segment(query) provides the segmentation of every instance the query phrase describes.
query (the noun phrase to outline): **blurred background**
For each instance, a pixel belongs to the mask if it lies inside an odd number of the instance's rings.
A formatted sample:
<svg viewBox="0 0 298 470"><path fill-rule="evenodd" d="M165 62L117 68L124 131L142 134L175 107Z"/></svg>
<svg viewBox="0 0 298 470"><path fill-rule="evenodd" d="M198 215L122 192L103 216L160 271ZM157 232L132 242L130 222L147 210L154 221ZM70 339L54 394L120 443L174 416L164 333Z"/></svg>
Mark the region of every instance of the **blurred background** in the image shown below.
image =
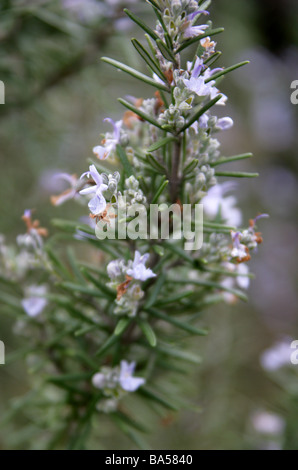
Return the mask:
<svg viewBox="0 0 298 470"><path fill-rule="evenodd" d="M298 78L298 3L293 0L215 0L210 10L214 27L225 26L225 34L216 37L217 47L223 54L218 65L228 66L247 58L252 62L244 68L234 72L221 85L221 90L230 97L223 114L233 118L235 124L233 129L221 136L222 154L227 156L252 151L255 158L236 164L230 169L259 172L261 178L239 182L237 196L246 221L260 212L270 213L270 218L262 221L261 229L265 240L251 263L251 270L257 275L249 290L249 303L218 307L205 313L206 324L211 328L209 336L194 343L194 349L202 355L203 361L190 378L188 395L200 410L195 416L190 410L152 423L155 430L149 440L153 449L298 449L298 366L284 366L291 341L298 339L297 242L297 190L298 106L291 103L291 83ZM0 179L0 231L11 244L18 233L23 233L21 215L26 208L34 208L43 226L49 226L51 217L77 218L86 211L71 203L55 208L49 203L50 196L60 190L52 176L59 170L79 174L86 170L86 159L92 156L92 147L100 142L100 133L108 130L102 119L108 117L119 119L123 111L115 98L129 94L139 97L149 97L150 91L99 60L102 55L111 56L139 69L143 67L130 42L130 37L143 37L121 14L123 6L129 6L153 25L153 18L145 1L47 0L2 0L0 4L0 78L5 84L6 103L0 106ZM0 413L5 410L10 399L22 395L29 388L24 364L20 361L0 368ZM12 333L13 321L1 315L0 339L6 343L7 353L18 349L18 338ZM134 448L133 444L121 436L114 436L112 427L99 447L111 449ZM23 423L16 420L8 431L15 434L11 446L17 449ZM6 429L0 429L0 448L7 448Z"/></svg>

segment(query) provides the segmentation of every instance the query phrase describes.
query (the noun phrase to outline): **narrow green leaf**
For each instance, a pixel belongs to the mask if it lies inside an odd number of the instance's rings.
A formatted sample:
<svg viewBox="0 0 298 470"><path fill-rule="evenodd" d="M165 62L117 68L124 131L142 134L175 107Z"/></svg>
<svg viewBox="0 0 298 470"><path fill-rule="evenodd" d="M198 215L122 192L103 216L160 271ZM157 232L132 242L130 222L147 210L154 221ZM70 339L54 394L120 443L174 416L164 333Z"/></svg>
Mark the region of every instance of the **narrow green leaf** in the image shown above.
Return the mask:
<svg viewBox="0 0 298 470"><path fill-rule="evenodd" d="M191 45L197 42L206 37L210 37L221 33L224 31L224 28L219 28L212 30L212 29L207 31L203 34L201 35L186 41L178 48L177 53L179 53L186 48Z"/></svg>
<svg viewBox="0 0 298 470"><path fill-rule="evenodd" d="M63 374L55 376L50 376L46 378L46 381L53 382L51 383L64 382L78 382L88 380L92 377L93 373L94 372L86 372L84 373L77 373Z"/></svg>
<svg viewBox="0 0 298 470"><path fill-rule="evenodd" d="M254 178L259 176L259 173L242 172L232 171L230 172L217 172L216 171L215 176L228 177L247 178Z"/></svg>
<svg viewBox="0 0 298 470"><path fill-rule="evenodd" d="M154 119L150 116L145 113L138 108L134 106L130 103L123 99L119 98L118 100L121 104L127 108L132 111L139 116L145 121L150 123L156 127L162 130L163 130L162 126Z"/></svg>
<svg viewBox="0 0 298 470"><path fill-rule="evenodd" d="M252 279L255 277L253 273L244 273L229 271L225 269L224 269L209 267L205 266L207 267L204 267L204 271L216 274L233 277L247 277Z"/></svg>
<svg viewBox="0 0 298 470"><path fill-rule="evenodd" d="M160 67L159 61L157 57L156 56L156 50L154 45L149 35L147 34L145 34L145 39L146 37L147 42L152 54L153 58L153 59L158 67Z"/></svg>
<svg viewBox="0 0 298 470"><path fill-rule="evenodd" d="M120 336L121 335L117 336L113 334L113 335L109 337L103 345L95 354L95 356L99 358L100 357L104 355L118 340Z"/></svg>
<svg viewBox="0 0 298 470"><path fill-rule="evenodd" d="M125 9L123 10L130 19L134 22L141 28L151 37L155 40L156 40L159 38L157 34L150 28L138 17L129 10L127 8L123 8Z"/></svg>
<svg viewBox="0 0 298 470"><path fill-rule="evenodd" d="M85 444L89 434L91 430L91 420L96 408L96 405L102 394L98 393L87 402L88 403L86 411L82 415L79 419L77 428L74 434L70 440L68 448L70 450L80 450L85 448Z"/></svg>
<svg viewBox="0 0 298 470"><path fill-rule="evenodd" d="M148 308L154 305L159 294L163 286L166 279L166 275L165 273L161 273L157 278L152 290L145 305L145 308Z"/></svg>
<svg viewBox="0 0 298 470"><path fill-rule="evenodd" d="M87 269L83 267L81 270L84 276L98 288L101 292L107 296L112 299L114 299L116 295L114 291L107 286L96 278L95 278L89 273L88 269Z"/></svg>
<svg viewBox="0 0 298 470"><path fill-rule="evenodd" d="M147 433L148 432L148 428L147 428L142 424L133 419L125 413L118 410L110 414L112 416L116 416L122 421L129 426L143 433Z"/></svg>
<svg viewBox="0 0 298 470"><path fill-rule="evenodd" d="M173 404L166 399L162 397L146 387L140 387L137 392L137 393L145 398L153 401L163 406L164 407L173 411L178 411L178 407Z"/></svg>
<svg viewBox="0 0 298 470"><path fill-rule="evenodd" d="M175 56L171 50L171 49L166 46L161 39L157 39L156 42L157 45L161 53L165 59L172 62L176 64L176 60Z"/></svg>
<svg viewBox="0 0 298 470"><path fill-rule="evenodd" d="M212 229L216 230L216 229L224 231L226 231L230 232L231 230L235 231L236 229L235 227L226 225L224 224L216 223L205 221L204 222L204 227L212 228Z"/></svg>
<svg viewBox="0 0 298 470"><path fill-rule="evenodd" d="M164 175L166 174L166 170L164 166L151 154L148 153L146 156L146 160L145 160L154 170L160 174Z"/></svg>
<svg viewBox="0 0 298 470"><path fill-rule="evenodd" d="M55 335L50 337L50 339L43 343L43 347L46 349L48 348L52 348L57 345L61 345L61 341L64 337L69 335L72 336L72 335L77 327L78 326L70 326L72 327L64 328Z"/></svg>
<svg viewBox="0 0 298 470"><path fill-rule="evenodd" d="M144 320L140 319L137 319L137 322L141 330L146 338L148 342L151 347L155 347L157 343L157 339L155 334L152 328L149 323Z"/></svg>
<svg viewBox="0 0 298 470"><path fill-rule="evenodd" d="M93 360L89 354L84 352L83 350L73 349L64 349L63 353L67 356L75 360L76 364L80 361L82 361L88 368L89 369L97 370L98 368L98 364L97 362Z"/></svg>
<svg viewBox="0 0 298 470"><path fill-rule="evenodd" d="M153 6L153 7L161 12L162 12L162 10L158 4L153 0L145 0Z"/></svg>
<svg viewBox="0 0 298 470"><path fill-rule="evenodd" d="M228 157L223 157L218 160L215 162L211 162L209 166L214 167L219 165L236 161L253 157L253 155L252 153L248 153L246 154L242 154L234 156Z"/></svg>
<svg viewBox="0 0 298 470"><path fill-rule="evenodd" d="M105 57L104 56L101 60L127 73L137 79L142 81L147 84L164 91L169 91L168 87L156 81L152 78L126 65L121 63L121 62Z"/></svg>
<svg viewBox="0 0 298 470"><path fill-rule="evenodd" d="M222 97L222 95L220 94L217 96L206 104L206 105L199 109L199 111L193 115L187 123L180 129L179 133L183 132L187 129L196 121L207 111L219 101Z"/></svg>
<svg viewBox="0 0 298 470"><path fill-rule="evenodd" d="M1 303L3 303L7 305L13 309L14 311L22 314L23 313L24 314L25 312L22 306L20 301L15 295L11 295L3 292L1 292L0 297Z"/></svg>
<svg viewBox="0 0 298 470"><path fill-rule="evenodd" d="M121 318L117 324L115 329L114 331L114 335L117 336L121 336L128 327L132 322L132 319L130 318Z"/></svg>
<svg viewBox="0 0 298 470"><path fill-rule="evenodd" d="M166 179L160 186L153 198L151 202L151 204L155 204L158 200L160 196L169 183L168 179L167 181Z"/></svg>
<svg viewBox="0 0 298 470"><path fill-rule="evenodd" d="M30 8L30 14L36 17L40 20L54 28L64 33L64 34L68 34L76 38L81 37L82 34L86 35L86 28L81 25L77 22L73 22L69 20L64 16L52 12L47 8Z"/></svg>
<svg viewBox="0 0 298 470"><path fill-rule="evenodd" d="M175 243L170 241L164 240L163 243L164 246L177 255L181 258L193 265L194 265L194 259L182 248Z"/></svg>
<svg viewBox="0 0 298 470"><path fill-rule="evenodd" d="M235 65L222 70L218 72L213 74L212 76L205 80L205 83L207 83L213 80L217 80L220 77L226 74L243 66L249 64L249 61L244 61Z"/></svg>
<svg viewBox="0 0 298 470"><path fill-rule="evenodd" d="M86 282L83 276L82 275L80 268L77 261L73 250L71 247L67 247L67 254L70 265L72 269L73 273L77 279L79 281L85 284Z"/></svg>
<svg viewBox="0 0 298 470"><path fill-rule="evenodd" d="M204 62L205 65L209 65L207 66L210 67L221 57L222 53L219 51L217 51L209 57Z"/></svg>
<svg viewBox="0 0 298 470"><path fill-rule="evenodd" d="M173 136L169 136L171 137L166 137L153 144L147 149L147 153L153 152L157 150L162 147L166 146L169 143L176 140Z"/></svg>
<svg viewBox="0 0 298 470"><path fill-rule="evenodd" d="M165 300L161 300L156 303L156 306L161 307L165 306L172 303L178 303L179 301L191 296L195 294L195 291L191 290L192 291L182 292L184 293L179 293L171 297L167 297ZM150 304L149 307L151 306Z"/></svg>
<svg viewBox="0 0 298 470"><path fill-rule="evenodd" d="M164 35L166 42L167 47L172 51L173 49L173 43L171 38L169 34L165 24L163 18L158 9L155 8L154 11L157 17L157 18L161 25L164 32Z"/></svg>
<svg viewBox="0 0 298 470"><path fill-rule="evenodd" d="M183 173L185 175L192 173L196 167L197 167L199 163L198 159L194 159L184 168Z"/></svg>
<svg viewBox="0 0 298 470"><path fill-rule="evenodd" d="M208 9L212 2L212 0L207 0L203 2L199 2L200 11L201 10L208 10Z"/></svg>
<svg viewBox="0 0 298 470"><path fill-rule="evenodd" d="M207 335L207 331L205 330L199 329L190 325L189 324L176 319L158 310L153 308L148 308L150 309L145 309L149 314L159 319L171 324L176 327L185 331L191 334L202 336L206 336Z"/></svg>
<svg viewBox="0 0 298 470"><path fill-rule="evenodd" d="M68 279L72 279L72 277L67 269L58 258L49 245L45 245L45 250L49 258L52 263L53 267L56 268L56 272L60 275L67 278Z"/></svg>
<svg viewBox="0 0 298 470"><path fill-rule="evenodd" d="M85 233L89 235L93 235L94 237L94 232L95 232L93 228L92 228L88 225L84 224L86 225L77 225L77 230L78 230Z"/></svg>
<svg viewBox="0 0 298 470"><path fill-rule="evenodd" d="M120 144L117 144L116 150L117 152L117 154L122 164L127 177L129 177L134 174L133 168L128 159L126 153Z"/></svg>
<svg viewBox="0 0 298 470"><path fill-rule="evenodd" d="M136 433L135 433L127 423L117 415L115 413L111 413L110 415L115 424L120 430L120 431L128 437L138 449L144 450L148 450L148 444Z"/></svg>
<svg viewBox="0 0 298 470"><path fill-rule="evenodd" d="M83 327L75 331L74 335L77 337L83 336L84 335L92 331L94 331L99 328L98 327L94 325L90 325Z"/></svg>
<svg viewBox="0 0 298 470"><path fill-rule="evenodd" d="M221 291L225 291L233 294L239 298L244 301L247 301L247 297L241 290L226 287L217 282L206 280L196 280L188 279L190 280L183 279L175 280L177 279L172 279L167 281L173 284L195 285L208 288L213 288L217 289Z"/></svg>
<svg viewBox="0 0 298 470"><path fill-rule="evenodd" d="M154 74L155 72L159 77L159 78L165 82L166 82L166 79L163 74L160 68L159 68L154 60L142 45L137 39L131 39L132 43L135 48L140 55Z"/></svg>
<svg viewBox="0 0 298 470"><path fill-rule="evenodd" d="M72 233L76 231L77 225L78 225L77 222L65 220L63 219L53 219L52 221L51 219L51 224L55 227L61 230Z"/></svg>
<svg viewBox="0 0 298 470"><path fill-rule="evenodd" d="M173 358L178 359L198 365L202 362L202 359L198 356L189 352L180 350L173 347L170 347L167 345L162 346L158 345L156 349L157 351L162 353L168 356Z"/></svg>
<svg viewBox="0 0 298 470"><path fill-rule="evenodd" d="M19 349L5 355L5 364L7 365L12 363L18 360L18 359L22 359L23 360L26 356L28 354L33 352L34 351L34 347L31 346L33 345L31 345Z"/></svg>
<svg viewBox="0 0 298 470"><path fill-rule="evenodd" d="M89 400L91 398L91 394L85 390L81 389L81 388L70 385L63 382L55 381L53 382L50 380L47 381L50 382L54 384L57 387L67 391L68 392L72 394L84 396L86 400Z"/></svg>
<svg viewBox="0 0 298 470"><path fill-rule="evenodd" d="M86 323L94 325L97 327L99 327L97 323L95 321L88 317L79 310L74 307L72 299L69 298L61 295L48 294L44 296L44 297L48 299L62 308L68 311L70 315Z"/></svg>
<svg viewBox="0 0 298 470"><path fill-rule="evenodd" d="M69 282L63 282L56 285L72 292L76 292L84 294L93 297L98 297L102 298L104 296L103 293L97 290L91 288L87 286L82 285Z"/></svg>

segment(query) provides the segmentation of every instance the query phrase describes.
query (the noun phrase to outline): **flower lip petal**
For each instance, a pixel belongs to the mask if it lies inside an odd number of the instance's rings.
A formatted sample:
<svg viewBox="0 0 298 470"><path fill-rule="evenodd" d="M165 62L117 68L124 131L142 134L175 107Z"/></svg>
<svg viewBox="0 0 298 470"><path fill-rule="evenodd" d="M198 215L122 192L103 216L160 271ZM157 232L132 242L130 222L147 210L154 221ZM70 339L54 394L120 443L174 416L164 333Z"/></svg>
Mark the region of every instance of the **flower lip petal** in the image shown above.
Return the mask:
<svg viewBox="0 0 298 470"><path fill-rule="evenodd" d="M79 191L80 194L82 195L86 195L96 192L97 187L95 186L97 185L92 185L94 186L91 186L87 188L85 188Z"/></svg>
<svg viewBox="0 0 298 470"><path fill-rule="evenodd" d="M102 195L98 195L98 194L90 200L88 204L88 206L93 215L97 215L101 214L105 209L107 204L105 199Z"/></svg>
<svg viewBox="0 0 298 470"><path fill-rule="evenodd" d="M99 173L94 164L91 164L89 168L89 172L91 176L97 185L100 186L102 183L103 182L102 177Z"/></svg>
<svg viewBox="0 0 298 470"><path fill-rule="evenodd" d="M195 17L201 14L209 15L210 13L206 10L198 10L194 12L189 15L188 18L189 20L193 21Z"/></svg>

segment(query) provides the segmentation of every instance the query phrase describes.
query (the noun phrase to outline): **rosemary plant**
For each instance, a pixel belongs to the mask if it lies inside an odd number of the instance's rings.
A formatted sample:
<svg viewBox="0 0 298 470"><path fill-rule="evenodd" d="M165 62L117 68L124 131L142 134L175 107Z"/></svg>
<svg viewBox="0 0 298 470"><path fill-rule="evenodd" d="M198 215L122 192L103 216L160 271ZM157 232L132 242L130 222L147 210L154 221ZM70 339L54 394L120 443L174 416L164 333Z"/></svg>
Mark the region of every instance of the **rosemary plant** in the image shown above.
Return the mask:
<svg viewBox="0 0 298 470"><path fill-rule="evenodd" d="M230 117L216 118L216 108L225 104L227 97L217 89L224 76L247 63L215 68L214 64L220 57L214 37L224 30L212 26L207 9L211 1L181 0L147 0L157 19L153 29L131 11L125 10L126 15L145 32L144 42L132 38L132 44L147 66L146 74L105 56L103 62L148 85L148 98L128 96L119 100L126 110L119 121L106 120L111 129L93 149L94 154L81 178L68 174L57 175L70 185L63 193L52 197L52 204L59 205L71 199L85 205L86 219L78 221L64 220L53 220L53 226L58 230L53 237L34 219L32 211L26 210L23 216L27 232L17 237L17 248L10 247L1 239L1 297L5 310L18 316L14 330L26 340L20 355L27 357L32 380L32 391L12 404L12 412L24 408L33 420L39 420L38 432L43 431L45 437L41 444L52 448L89 448L89 437L100 435L97 425L104 416L141 447L146 447L140 436L147 426L134 412L134 408L150 407L161 413L187 406L183 387L201 360L193 351L193 344L208 333L201 317L208 307L222 302L233 303L245 300L250 277L247 261L262 239L256 227L264 213L250 220L247 228L242 228L242 215L233 196L227 194L235 188L231 178L255 177L255 174L222 170L231 162L251 157L250 153L229 157L221 156L217 133L228 130L234 123ZM202 204L204 213L204 222L200 232L193 229L201 220ZM172 377L179 377L180 387L174 386ZM157 204L158 213L154 220L151 212ZM182 229L177 229L178 218L183 217Z"/></svg>

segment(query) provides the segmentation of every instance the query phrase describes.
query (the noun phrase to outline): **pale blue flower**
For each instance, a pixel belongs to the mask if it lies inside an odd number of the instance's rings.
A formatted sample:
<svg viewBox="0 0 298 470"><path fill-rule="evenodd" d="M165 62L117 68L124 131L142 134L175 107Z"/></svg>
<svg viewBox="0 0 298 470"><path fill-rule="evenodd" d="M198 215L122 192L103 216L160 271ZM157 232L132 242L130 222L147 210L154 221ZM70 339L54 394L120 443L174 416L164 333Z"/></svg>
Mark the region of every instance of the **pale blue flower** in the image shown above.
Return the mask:
<svg viewBox="0 0 298 470"><path fill-rule="evenodd" d="M208 15L209 13L208 11L204 10L196 10L198 11L194 12L188 16L185 24L186 26L183 33L185 38L190 38L198 36L204 34L205 30L209 28L209 26L207 25L203 25L193 26L192 24L198 15L203 14Z"/></svg>
<svg viewBox="0 0 298 470"><path fill-rule="evenodd" d="M218 184L209 189L208 193L202 200L204 212L207 216L213 219L216 217L219 211L223 220L229 225L237 227L241 225L242 221L242 214L239 208L235 207L236 202L236 198L233 196L226 196L228 192L236 188L236 183L227 181L221 184Z"/></svg>
<svg viewBox="0 0 298 470"><path fill-rule="evenodd" d="M103 178L99 173L94 165L89 165L89 171L82 174L81 177L82 178L86 176L93 179L96 184L80 191L80 194L85 195L89 195L95 193L95 196L89 201L88 206L92 214L97 215L101 214L105 209L107 204L105 198L102 193L108 189L108 186L103 182Z"/></svg>
<svg viewBox="0 0 298 470"><path fill-rule="evenodd" d="M150 278L156 277L156 273L155 275L150 268L146 268L145 265L149 257L149 253L142 256L139 252L140 251L135 251L135 255L134 260L132 266L132 268L127 269L127 274L137 280L144 281L145 281Z"/></svg>
<svg viewBox="0 0 298 470"><path fill-rule="evenodd" d="M123 390L130 392L134 392L135 391L141 386L145 383L145 379L136 377L132 377L135 369L136 363L134 362L129 363L123 359L120 364L120 371L119 382Z"/></svg>
<svg viewBox="0 0 298 470"><path fill-rule="evenodd" d="M207 96L211 94L212 92L212 82L210 82L206 84L203 76L198 77L196 78L192 76L190 79L184 79L183 81L187 89L192 92L197 94L199 96Z"/></svg>
<svg viewBox="0 0 298 470"><path fill-rule="evenodd" d="M100 145L93 148L93 152L101 161L101 159L105 159L114 151L116 147L120 142L120 138L121 134L120 132L122 125L123 121L122 120L115 122L111 119L107 118L103 121L109 122L113 127L113 132L111 135L111 137L109 133L102 143L104 145Z"/></svg>
<svg viewBox="0 0 298 470"><path fill-rule="evenodd" d="M209 28L209 26L207 25L203 25L195 26L189 25L184 31L184 37L187 38L191 38L204 34L205 30Z"/></svg>
<svg viewBox="0 0 298 470"><path fill-rule="evenodd" d="M220 129L221 130L227 130L231 128L234 124L233 120L229 117L224 117L217 120L216 127Z"/></svg>
<svg viewBox="0 0 298 470"><path fill-rule="evenodd" d="M77 183L78 181L76 175L71 175L67 173L58 173L53 177L56 179L60 179L65 181L69 183L70 187L71 188L67 189L60 194L56 196L51 196L51 203L56 206L58 206L62 204L68 200L76 198L78 196L77 191Z"/></svg>
<svg viewBox="0 0 298 470"><path fill-rule="evenodd" d="M21 301L23 307L28 316L35 317L42 313L48 302L46 298L41 297L46 294L48 288L44 285L33 285L28 287L26 291L26 298Z"/></svg>
<svg viewBox="0 0 298 470"><path fill-rule="evenodd" d="M260 359L261 364L264 369L268 371L275 371L285 366L291 365L291 355L293 351L291 348L292 339L288 338L275 344L270 348L264 351Z"/></svg>
<svg viewBox="0 0 298 470"><path fill-rule="evenodd" d="M244 261L248 261L250 258L249 251L246 245L242 244L241 241L242 233L238 231L237 232L231 231L231 235L233 244L233 248L231 252L231 256L232 258L236 258L239 263Z"/></svg>

